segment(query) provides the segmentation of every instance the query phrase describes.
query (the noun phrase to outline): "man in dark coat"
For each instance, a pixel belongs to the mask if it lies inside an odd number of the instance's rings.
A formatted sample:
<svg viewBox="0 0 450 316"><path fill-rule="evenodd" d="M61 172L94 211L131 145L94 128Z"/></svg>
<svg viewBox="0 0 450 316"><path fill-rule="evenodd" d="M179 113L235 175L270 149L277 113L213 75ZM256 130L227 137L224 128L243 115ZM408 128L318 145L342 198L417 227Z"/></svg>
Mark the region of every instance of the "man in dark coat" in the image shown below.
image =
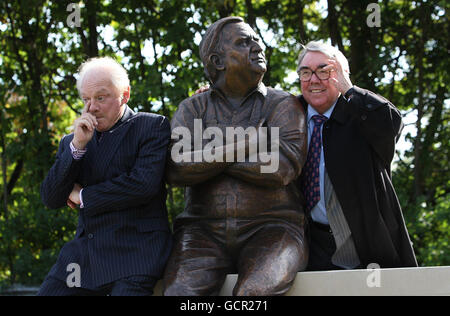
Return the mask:
<svg viewBox="0 0 450 316"><path fill-rule="evenodd" d="M166 155L170 136L170 125L165 117L148 113L135 113L127 105L130 95L129 79L124 68L111 58L94 58L82 65L77 85L85 106L82 115L74 121L74 133L62 138L55 162L41 186L41 194L44 204L54 209L68 205L73 208L79 208L79 221L75 238L63 247L56 262L40 289L38 295L151 295L156 282L162 273L172 245L165 203L166 194L163 178Z"/></svg>
<svg viewBox="0 0 450 316"><path fill-rule="evenodd" d="M307 113L308 133L308 158L297 184L305 195L309 222L310 256L307 270L323 270L365 268L370 264L375 264L382 268L418 266L416 260L403 218L401 208L392 184L390 167L395 151L395 144L400 136L403 126L400 113L396 107L386 99L371 92L352 85L349 76L348 62L342 53L332 46L312 41L306 45L300 54L297 69L300 78L302 93L299 99Z"/></svg>

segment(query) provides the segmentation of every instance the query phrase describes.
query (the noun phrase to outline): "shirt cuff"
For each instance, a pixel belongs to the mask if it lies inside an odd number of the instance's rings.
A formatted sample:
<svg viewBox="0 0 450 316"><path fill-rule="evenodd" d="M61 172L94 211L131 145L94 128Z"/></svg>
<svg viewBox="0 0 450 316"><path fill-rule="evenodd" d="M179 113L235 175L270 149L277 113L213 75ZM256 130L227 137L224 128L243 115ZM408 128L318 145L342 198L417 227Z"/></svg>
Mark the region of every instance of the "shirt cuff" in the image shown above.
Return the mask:
<svg viewBox="0 0 450 316"><path fill-rule="evenodd" d="M84 207L82 196L82 193L83 189L81 189L79 193L80 205L79 207L81 208L85 208Z"/></svg>
<svg viewBox="0 0 450 316"><path fill-rule="evenodd" d="M74 144L73 146L73 141L70 142L70 147L73 159L75 160L79 160L83 158L84 155L87 151L87 149L82 149L82 150L75 148Z"/></svg>
<svg viewBox="0 0 450 316"><path fill-rule="evenodd" d="M345 93L344 97L347 101L351 101L350 100L354 92L354 88L352 87Z"/></svg>

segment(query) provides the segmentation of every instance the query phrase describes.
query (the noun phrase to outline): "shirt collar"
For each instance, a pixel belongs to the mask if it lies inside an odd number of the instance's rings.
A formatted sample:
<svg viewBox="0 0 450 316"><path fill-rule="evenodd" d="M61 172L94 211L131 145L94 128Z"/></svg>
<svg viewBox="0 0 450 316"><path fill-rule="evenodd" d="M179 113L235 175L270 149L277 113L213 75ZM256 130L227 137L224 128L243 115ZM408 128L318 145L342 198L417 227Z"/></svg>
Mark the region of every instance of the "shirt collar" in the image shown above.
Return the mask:
<svg viewBox="0 0 450 316"><path fill-rule="evenodd" d="M309 104L308 103L307 113L307 117L308 123L314 115L321 115ZM334 103L326 112L322 114L324 116L328 118L326 119L330 119L331 116L339 98L334 102Z"/></svg>
<svg viewBox="0 0 450 316"><path fill-rule="evenodd" d="M241 104L242 105L252 94L257 93L261 94L264 97L268 96L267 95L267 88L261 81L258 86L247 95L243 100ZM211 92L216 94L223 99L226 100L226 99L223 93L218 88L213 85L210 89L211 89Z"/></svg>
<svg viewBox="0 0 450 316"><path fill-rule="evenodd" d="M124 112L121 117L108 131L111 131L115 129L125 122L131 117L134 112L129 108L127 104L125 104L125 107Z"/></svg>
<svg viewBox="0 0 450 316"><path fill-rule="evenodd" d="M261 82L258 86L256 90L257 91L263 95L265 98L267 95L267 87Z"/></svg>

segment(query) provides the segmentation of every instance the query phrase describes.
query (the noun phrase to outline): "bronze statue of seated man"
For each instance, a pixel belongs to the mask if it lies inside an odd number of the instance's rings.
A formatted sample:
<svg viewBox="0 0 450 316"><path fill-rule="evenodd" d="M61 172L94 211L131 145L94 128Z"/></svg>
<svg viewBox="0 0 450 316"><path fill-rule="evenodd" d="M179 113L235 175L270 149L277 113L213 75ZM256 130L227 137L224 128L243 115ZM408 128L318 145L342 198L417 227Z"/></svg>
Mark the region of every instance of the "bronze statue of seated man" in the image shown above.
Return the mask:
<svg viewBox="0 0 450 316"><path fill-rule="evenodd" d="M304 233L304 216L302 199L292 181L299 176L306 157L306 130L304 112L297 99L289 93L263 86L262 80L266 69L266 61L261 42L251 27L240 18L228 17L217 21L208 28L200 44L200 53L206 74L212 85L208 91L194 95L181 103L171 122L172 140L167 177L168 182L174 185L186 187L184 212L174 220L174 247L164 274L164 295L218 295L228 273L238 273L237 283L233 291L233 295L282 295L289 289L298 271L305 269L308 257L308 249Z"/></svg>

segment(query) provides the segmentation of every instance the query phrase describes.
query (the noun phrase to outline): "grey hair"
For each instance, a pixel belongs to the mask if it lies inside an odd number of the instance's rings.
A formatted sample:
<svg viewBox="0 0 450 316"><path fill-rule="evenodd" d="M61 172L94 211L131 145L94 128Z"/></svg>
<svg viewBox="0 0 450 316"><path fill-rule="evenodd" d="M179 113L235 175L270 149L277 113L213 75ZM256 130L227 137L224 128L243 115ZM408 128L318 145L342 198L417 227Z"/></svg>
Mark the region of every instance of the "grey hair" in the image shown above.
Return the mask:
<svg viewBox="0 0 450 316"><path fill-rule="evenodd" d="M219 20L210 25L204 35L200 43L199 48L199 54L204 66L204 71L207 78L208 78L213 84L217 76L217 72L214 66L211 61L210 56L216 54L220 55L223 53L222 48L222 31L225 26L230 23L237 23L244 22L243 18L237 17L227 17Z"/></svg>
<svg viewBox="0 0 450 316"><path fill-rule="evenodd" d="M298 58L297 69L297 73L299 72L302 60L308 52L320 52L331 58L336 60L340 63L342 67L344 72L350 73L349 63L347 59L341 51L335 47L325 43L316 41L311 41L304 46L302 44L302 49L299 54Z"/></svg>
<svg viewBox="0 0 450 316"><path fill-rule="evenodd" d="M78 71L79 77L76 84L79 93L81 94L81 88L85 75L89 72L93 70L104 69L108 70L111 77L111 82L119 94L120 94L129 87L130 81L127 72L124 67L111 57L94 57L96 58L91 58L85 62L80 66Z"/></svg>

